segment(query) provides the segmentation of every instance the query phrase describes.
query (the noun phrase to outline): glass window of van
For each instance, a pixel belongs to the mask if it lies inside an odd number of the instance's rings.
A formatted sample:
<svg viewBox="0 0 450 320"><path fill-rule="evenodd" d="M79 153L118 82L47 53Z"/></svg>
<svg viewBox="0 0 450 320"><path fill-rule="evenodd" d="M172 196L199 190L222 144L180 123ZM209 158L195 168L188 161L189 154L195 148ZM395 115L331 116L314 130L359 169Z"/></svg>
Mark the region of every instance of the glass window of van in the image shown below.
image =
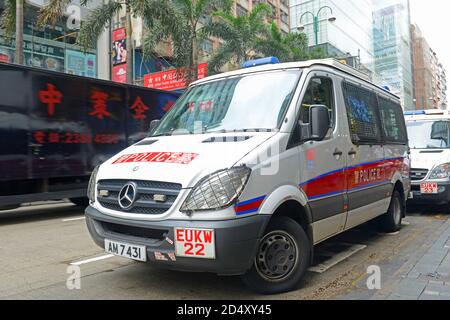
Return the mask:
<svg viewBox="0 0 450 320"><path fill-rule="evenodd" d="M155 136L177 134L201 134L215 132L220 133L246 131L269 131L278 130L283 121L293 95L301 73L301 70L286 70L264 73L255 73L209 82L191 87L176 103L162 120L160 124L153 134Z"/></svg>
<svg viewBox="0 0 450 320"><path fill-rule="evenodd" d="M415 149L446 149L450 148L450 138L449 121L415 121L413 122L408 122L407 127L410 148Z"/></svg>
<svg viewBox="0 0 450 320"><path fill-rule="evenodd" d="M384 138L386 142L397 143L407 143L407 138L406 129L404 125L404 117L402 109L400 104L394 102L380 97L379 100L379 104L381 115L382 124L383 128Z"/></svg>
<svg viewBox="0 0 450 320"><path fill-rule="evenodd" d="M375 93L362 87L354 85L348 83L344 83L343 90L346 107L352 139L355 143L365 142L372 143L376 143L381 142L381 133L378 115L378 105L377 98Z"/></svg>
<svg viewBox="0 0 450 320"><path fill-rule="evenodd" d="M333 106L334 108L333 89L333 85L332 80L328 78L317 77L311 79L304 96L302 101L300 114L300 118L303 123L307 125L310 121L309 116L309 110L312 105L324 105L329 109L331 122L334 123L333 119L334 117Z"/></svg>

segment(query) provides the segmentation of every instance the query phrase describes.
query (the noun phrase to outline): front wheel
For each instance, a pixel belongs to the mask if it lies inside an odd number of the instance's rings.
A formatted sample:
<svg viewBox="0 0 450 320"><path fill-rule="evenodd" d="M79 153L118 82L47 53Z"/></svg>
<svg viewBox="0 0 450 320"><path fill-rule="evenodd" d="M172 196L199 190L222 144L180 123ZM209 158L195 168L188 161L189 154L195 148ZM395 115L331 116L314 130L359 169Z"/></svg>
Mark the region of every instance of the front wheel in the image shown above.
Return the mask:
<svg viewBox="0 0 450 320"><path fill-rule="evenodd" d="M295 221L287 217L275 217L270 222L259 244L258 249L252 268L247 273L242 276L244 283L250 288L262 294L276 294L294 290L304 275L310 261L310 246L308 238L302 227Z"/></svg>
<svg viewBox="0 0 450 320"><path fill-rule="evenodd" d="M396 232L400 230L405 208L404 207L400 193L398 191L394 191L392 196L390 205L388 211L382 216L381 216L379 221L383 230L384 231L390 233Z"/></svg>

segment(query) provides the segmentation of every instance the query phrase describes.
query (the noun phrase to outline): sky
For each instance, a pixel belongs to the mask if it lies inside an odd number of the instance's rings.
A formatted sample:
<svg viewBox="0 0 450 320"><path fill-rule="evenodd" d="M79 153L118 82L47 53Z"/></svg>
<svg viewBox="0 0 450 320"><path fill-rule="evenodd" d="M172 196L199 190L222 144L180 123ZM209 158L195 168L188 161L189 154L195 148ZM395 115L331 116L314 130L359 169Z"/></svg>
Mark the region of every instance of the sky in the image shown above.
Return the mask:
<svg viewBox="0 0 450 320"><path fill-rule="evenodd" d="M450 86L450 5L450 1L446 0L410 0L412 23L417 23L423 35L427 40L430 46L435 52L447 71L447 82ZM450 98L450 87L447 94Z"/></svg>

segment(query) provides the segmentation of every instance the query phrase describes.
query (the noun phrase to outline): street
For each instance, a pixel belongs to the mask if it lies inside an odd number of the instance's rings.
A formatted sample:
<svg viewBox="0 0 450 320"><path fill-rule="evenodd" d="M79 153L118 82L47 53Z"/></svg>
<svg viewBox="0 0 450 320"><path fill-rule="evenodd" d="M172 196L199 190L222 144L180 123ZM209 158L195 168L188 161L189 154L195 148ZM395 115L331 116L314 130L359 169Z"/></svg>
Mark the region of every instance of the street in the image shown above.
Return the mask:
<svg viewBox="0 0 450 320"><path fill-rule="evenodd" d="M243 285L238 277L220 277L209 274L194 274L161 270L147 265L108 255L93 243L88 233L83 215L83 208L77 207L67 201L25 206L18 210L0 212L0 299L176 299L332 299L450 299L450 216L441 208L423 208L407 215L399 234L379 234L370 223L327 241L316 248L316 260L297 291L274 296L261 296L250 291ZM367 267L376 265L381 268L381 290L369 290L366 285ZM70 275L66 269L72 265L81 267L81 289L68 290L66 282Z"/></svg>

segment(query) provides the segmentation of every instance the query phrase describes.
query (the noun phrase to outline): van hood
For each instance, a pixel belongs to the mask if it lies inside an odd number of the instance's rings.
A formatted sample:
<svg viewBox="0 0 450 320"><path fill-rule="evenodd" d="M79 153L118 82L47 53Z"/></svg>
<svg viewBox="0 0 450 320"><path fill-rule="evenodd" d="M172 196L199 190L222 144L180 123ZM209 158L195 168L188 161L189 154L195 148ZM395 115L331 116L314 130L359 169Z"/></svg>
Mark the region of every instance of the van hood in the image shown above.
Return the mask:
<svg viewBox="0 0 450 320"><path fill-rule="evenodd" d="M411 168L418 169L423 169L432 170L436 166L446 163L450 162L450 149L411 149Z"/></svg>
<svg viewBox="0 0 450 320"><path fill-rule="evenodd" d="M110 179L144 180L179 183L185 188L192 188L202 178L219 170L230 168L237 164L242 158L278 133L274 132L253 133L225 134L212 134L184 135L147 138L126 149L102 164L97 176L97 180Z"/></svg>

